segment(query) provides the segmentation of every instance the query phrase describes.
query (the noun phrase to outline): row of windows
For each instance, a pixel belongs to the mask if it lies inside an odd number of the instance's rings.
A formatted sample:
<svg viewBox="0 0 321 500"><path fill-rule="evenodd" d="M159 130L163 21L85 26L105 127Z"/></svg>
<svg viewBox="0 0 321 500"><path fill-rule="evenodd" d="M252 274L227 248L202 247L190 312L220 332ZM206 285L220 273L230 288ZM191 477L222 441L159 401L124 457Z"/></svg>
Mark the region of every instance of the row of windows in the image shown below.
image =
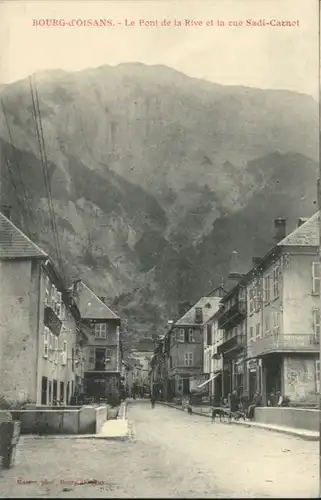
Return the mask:
<svg viewBox="0 0 321 500"><path fill-rule="evenodd" d="M47 359L51 360L58 364L59 352L62 356L61 361L62 365L67 363L68 342L64 340L62 345L59 345L59 338L52 334L48 327L44 327L44 332L43 356L43 357Z"/></svg>
<svg viewBox="0 0 321 500"><path fill-rule="evenodd" d="M181 342L183 343L185 342L194 343L195 341L194 329L188 329L186 332L185 329L181 328L182 329L175 330L173 331L172 338L174 342Z"/></svg>
<svg viewBox="0 0 321 500"><path fill-rule="evenodd" d="M280 312L274 310L272 313L264 317L264 322L263 333L266 334L271 333L278 334L280 331ZM315 336L319 337L321 333L321 320L320 309L314 308L312 311L312 331ZM228 340L238 334L241 335L245 335L244 325L238 325L238 326L226 332L225 336L225 340ZM222 338L215 337L213 340L211 324L207 324L207 345L214 345L218 343L222 342ZM261 334L261 326L258 322L255 326L250 326L249 331L249 338L252 339L256 338L260 338ZM216 340L215 344L211 341Z"/></svg>
<svg viewBox="0 0 321 500"><path fill-rule="evenodd" d="M263 279L263 304L268 305L272 301L278 298L280 291L279 287L280 281L280 271L278 265L273 271L272 275L266 275ZM260 287L253 287L249 292L249 314L259 311L261 309L262 301ZM320 263L316 262L312 262L312 293L315 295L320 295L321 287L321 280Z"/></svg>
<svg viewBox="0 0 321 500"><path fill-rule="evenodd" d="M273 333L278 334L280 331L280 312L273 312L272 316L266 315L264 321L264 332L265 334L273 332ZM320 322L321 324L320 317L320 309L316 308L312 310L312 319L313 333L316 337L320 336L321 329ZM260 323L255 324L257 325L249 327L249 338L251 339L256 338L260 338L261 334L261 327ZM269 322L272 317L272 324Z"/></svg>
<svg viewBox="0 0 321 500"><path fill-rule="evenodd" d="M192 352L186 352L184 355L184 366L193 366L194 362L194 353ZM173 359L171 355L169 358L169 365L170 369L173 368Z"/></svg>

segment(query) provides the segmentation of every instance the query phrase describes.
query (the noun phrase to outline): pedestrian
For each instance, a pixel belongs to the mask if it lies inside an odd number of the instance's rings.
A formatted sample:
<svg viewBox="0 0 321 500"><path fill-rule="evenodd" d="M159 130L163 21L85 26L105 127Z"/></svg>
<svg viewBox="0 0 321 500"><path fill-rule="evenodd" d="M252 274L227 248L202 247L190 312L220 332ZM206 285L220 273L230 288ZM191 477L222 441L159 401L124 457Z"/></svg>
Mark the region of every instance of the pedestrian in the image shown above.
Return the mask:
<svg viewBox="0 0 321 500"><path fill-rule="evenodd" d="M156 399L154 395L151 395L150 399L151 401L151 406L153 410L155 406Z"/></svg>
<svg viewBox="0 0 321 500"><path fill-rule="evenodd" d="M259 391L257 390L254 395L253 401L251 405L248 408L248 415L247 415L250 420L253 420L254 416L255 408L261 404L261 396Z"/></svg>
<svg viewBox="0 0 321 500"><path fill-rule="evenodd" d="M237 400L237 395L236 390L233 390L230 396L230 410L232 413L236 413L238 409Z"/></svg>
<svg viewBox="0 0 321 500"><path fill-rule="evenodd" d="M276 406L276 400L277 402L276 396L273 391L272 393L271 391L270 397L269 395L268 406L272 406L272 407Z"/></svg>

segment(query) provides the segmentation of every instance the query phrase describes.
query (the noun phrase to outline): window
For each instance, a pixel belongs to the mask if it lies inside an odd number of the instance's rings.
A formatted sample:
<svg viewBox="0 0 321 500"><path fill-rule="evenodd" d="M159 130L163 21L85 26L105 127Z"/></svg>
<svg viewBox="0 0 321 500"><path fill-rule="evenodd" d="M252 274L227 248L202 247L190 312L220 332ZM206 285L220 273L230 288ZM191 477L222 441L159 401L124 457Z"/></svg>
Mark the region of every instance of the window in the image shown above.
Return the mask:
<svg viewBox="0 0 321 500"><path fill-rule="evenodd" d="M193 364L193 353L191 352L187 352L186 354L185 352L184 361L184 365L187 366L192 366Z"/></svg>
<svg viewBox="0 0 321 500"><path fill-rule="evenodd" d="M64 341L63 344L63 352L66 353L67 351L68 344L67 341Z"/></svg>
<svg viewBox="0 0 321 500"><path fill-rule="evenodd" d="M254 334L254 329L252 325L250 328L250 340L253 340Z"/></svg>
<svg viewBox="0 0 321 500"><path fill-rule="evenodd" d="M275 299L279 297L279 268L277 265L273 271L273 298Z"/></svg>
<svg viewBox="0 0 321 500"><path fill-rule="evenodd" d="M261 307L261 296L260 292L259 287L255 287L254 291L255 295L254 297L255 305L255 310L256 312L260 311Z"/></svg>
<svg viewBox="0 0 321 500"><path fill-rule="evenodd" d="M207 346L212 345L212 326L211 324L207 324Z"/></svg>
<svg viewBox="0 0 321 500"><path fill-rule="evenodd" d="M320 295L320 264L317 262L313 262L312 265L312 293L316 295Z"/></svg>
<svg viewBox="0 0 321 500"><path fill-rule="evenodd" d="M320 337L320 309L313 309L312 314L313 312L313 332L315 336L319 339Z"/></svg>
<svg viewBox="0 0 321 500"><path fill-rule="evenodd" d="M60 318L63 322L66 318L66 307L64 303L62 301L61 303L61 309Z"/></svg>
<svg viewBox="0 0 321 500"><path fill-rule="evenodd" d="M264 277L264 304L268 304L270 301L270 276L268 275Z"/></svg>
<svg viewBox="0 0 321 500"><path fill-rule="evenodd" d="M315 360L315 372L316 392L319 393L320 393L320 360Z"/></svg>
<svg viewBox="0 0 321 500"><path fill-rule="evenodd" d="M280 330L279 317L279 312L273 312L273 332L276 334L278 334Z"/></svg>
<svg viewBox="0 0 321 500"><path fill-rule="evenodd" d="M188 332L188 339L189 343L191 343L195 342L194 333L193 329L189 329Z"/></svg>
<svg viewBox="0 0 321 500"><path fill-rule="evenodd" d="M59 292L57 292L55 307L55 311L58 317L61 318L61 293Z"/></svg>
<svg viewBox="0 0 321 500"><path fill-rule="evenodd" d="M178 339L176 339L180 342L184 342L185 340L185 334L184 329L179 329L179 330L178 334L179 332Z"/></svg>
<svg viewBox="0 0 321 500"><path fill-rule="evenodd" d="M254 311L255 307L255 291L253 287L249 292L249 312L251 315Z"/></svg>
<svg viewBox="0 0 321 500"><path fill-rule="evenodd" d="M264 322L264 333L269 333L270 329L270 320L269 322L270 318L269 315L265 315Z"/></svg>
<svg viewBox="0 0 321 500"><path fill-rule="evenodd" d="M175 342L176 342L176 337L177 337L176 333L177 335L177 331L175 328L172 332L172 341Z"/></svg>
<svg viewBox="0 0 321 500"><path fill-rule="evenodd" d="M56 299L56 289L55 285L52 284L51 287L51 302L54 303Z"/></svg>
<svg viewBox="0 0 321 500"><path fill-rule="evenodd" d="M43 357L47 359L49 354L49 350L48 341L45 340L44 342Z"/></svg>
<svg viewBox="0 0 321 500"><path fill-rule="evenodd" d="M75 368L75 351L73 347L72 350L72 372L76 371L74 370Z"/></svg>
<svg viewBox="0 0 321 500"><path fill-rule="evenodd" d="M49 285L46 286L45 295L45 305L47 305L48 306L50 302L50 294Z"/></svg>
<svg viewBox="0 0 321 500"><path fill-rule="evenodd" d="M256 338L259 339L260 337L260 323L257 323L256 326Z"/></svg>
<svg viewBox="0 0 321 500"><path fill-rule="evenodd" d="M55 337L55 364L58 364L58 347L59 349L58 337Z"/></svg>
<svg viewBox="0 0 321 500"><path fill-rule="evenodd" d="M92 363L94 363L95 359L95 351L92 347L90 350L89 362Z"/></svg>
<svg viewBox="0 0 321 500"><path fill-rule="evenodd" d="M106 339L107 329L107 325L104 323L99 323L95 324L95 338L98 339Z"/></svg>
<svg viewBox="0 0 321 500"><path fill-rule="evenodd" d="M105 357L106 363L110 363L111 361L111 350L107 349L106 348Z"/></svg>
<svg viewBox="0 0 321 500"><path fill-rule="evenodd" d="M53 345L53 335L50 331L49 336L49 357L50 361L52 359Z"/></svg>

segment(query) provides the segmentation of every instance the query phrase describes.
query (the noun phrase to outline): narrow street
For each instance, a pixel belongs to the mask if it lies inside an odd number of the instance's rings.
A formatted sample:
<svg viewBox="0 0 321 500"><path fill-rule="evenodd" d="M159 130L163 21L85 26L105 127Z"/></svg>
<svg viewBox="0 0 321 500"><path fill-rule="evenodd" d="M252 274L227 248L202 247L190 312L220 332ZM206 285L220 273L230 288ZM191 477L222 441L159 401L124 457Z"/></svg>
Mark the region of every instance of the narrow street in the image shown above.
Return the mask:
<svg viewBox="0 0 321 500"><path fill-rule="evenodd" d="M15 468L2 472L0 483L1 497L54 497L79 498L100 497L108 498L135 497L165 497L180 498L193 497L220 498L227 497L242 498L267 497L318 498L318 443L305 441L292 437L261 430L211 421L201 416L191 415L158 404L153 411L147 401L136 401L130 404L128 415L133 434L129 441L121 442L97 440L65 439L54 439L42 440L22 438Z"/></svg>

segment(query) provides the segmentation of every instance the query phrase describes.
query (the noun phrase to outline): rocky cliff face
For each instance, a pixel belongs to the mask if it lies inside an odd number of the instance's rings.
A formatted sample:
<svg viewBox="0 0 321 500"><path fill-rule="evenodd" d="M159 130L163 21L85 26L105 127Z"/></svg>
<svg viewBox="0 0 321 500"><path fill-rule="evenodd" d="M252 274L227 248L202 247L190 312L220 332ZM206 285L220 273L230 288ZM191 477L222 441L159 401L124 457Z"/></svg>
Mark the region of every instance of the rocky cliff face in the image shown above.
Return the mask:
<svg viewBox="0 0 321 500"><path fill-rule="evenodd" d="M225 87L188 77L164 66L151 67L140 64L125 64L115 67L106 66L77 73L51 72L36 76L37 86L61 251L69 279L80 276L100 295L108 296L120 313L128 316L130 328L142 331L158 330L176 310L177 302L184 299L194 301L214 287L229 270L232 252L237 250L242 267L250 266L251 255L261 255L273 242L273 219L278 216L288 217L291 229L297 217L311 215L315 210L315 185L317 174L317 105L311 97L284 91L267 91L237 87ZM0 93L6 111L11 133L9 138L5 120L0 120L2 201L14 204L14 216L20 224L35 222L32 229L35 238L55 256L30 91L28 80L5 86ZM23 201L22 175L32 217L21 221L16 193ZM16 181L16 191L12 186L12 174Z"/></svg>

